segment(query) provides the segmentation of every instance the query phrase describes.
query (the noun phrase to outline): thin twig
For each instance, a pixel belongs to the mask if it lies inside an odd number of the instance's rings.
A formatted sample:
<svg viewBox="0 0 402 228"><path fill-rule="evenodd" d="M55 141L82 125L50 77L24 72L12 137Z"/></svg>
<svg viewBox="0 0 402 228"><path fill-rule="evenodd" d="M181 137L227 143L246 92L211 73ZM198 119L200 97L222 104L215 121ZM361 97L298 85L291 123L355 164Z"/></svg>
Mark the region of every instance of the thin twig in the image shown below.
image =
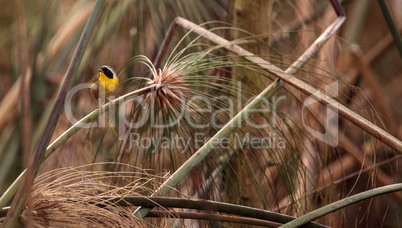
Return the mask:
<svg viewBox="0 0 402 228"><path fill-rule="evenodd" d="M172 40L174 34L176 30L177 24L174 22L172 22L169 27L167 31L166 35L163 40L160 48L154 61L153 62L154 67L156 68L160 68L163 59L165 55ZM125 153L125 146L127 145L128 139L128 135L129 127L125 126L125 132L127 132L127 134L122 142L122 144L116 162L117 160L117 165L113 168L116 173L120 168L120 164L122 161L123 157ZM152 77L151 76L151 71L148 75L148 78ZM112 180L113 182L116 180Z"/></svg>
<svg viewBox="0 0 402 228"><path fill-rule="evenodd" d="M378 0L378 2L379 4L385 19L393 37L395 43L399 51L400 56L402 59L402 39L400 34L395 24L393 18L392 20L391 14L389 11L387 4L385 1L386 0Z"/></svg>
<svg viewBox="0 0 402 228"><path fill-rule="evenodd" d="M126 196L122 197L110 196L99 196L98 199L104 202L113 204L116 203L122 206L136 205L146 207L173 208L182 208L215 212L247 217L272 222L284 224L295 219L294 217L266 210L240 205L216 201L200 199L191 199L172 197L160 197L156 196L152 197L136 196ZM310 228L325 228L327 226L313 222L309 223ZM73 199L64 199L61 201L80 201L80 198L75 198ZM0 215L5 213L9 208L8 206L0 211ZM168 212L174 214L177 212Z"/></svg>
<svg viewBox="0 0 402 228"><path fill-rule="evenodd" d="M156 190L154 195L160 195L165 196L197 165L217 146L218 146L220 141L234 130L247 118L251 115L253 110L261 105L263 98L267 99L277 92L283 85L283 83L280 79L276 79L253 100L233 118L210 139L194 154L183 164ZM140 207L134 212L137 217L141 218L145 217L152 208L144 208Z"/></svg>
<svg viewBox="0 0 402 228"><path fill-rule="evenodd" d="M1 101L0 106L0 133L11 123L13 118L14 118L18 115L17 111L19 111L17 107L21 92L20 91L21 87L22 73L11 87ZM27 77L25 77L25 82L27 85L30 84L32 74L27 74ZM2 153L2 151L0 151L0 156Z"/></svg>
<svg viewBox="0 0 402 228"><path fill-rule="evenodd" d="M372 198L376 196L385 194L398 191L402 191L402 184L400 183L373 189L363 192L357 194L349 197L346 199L342 199L333 203L327 205L302 216L280 227L285 228L298 227L316 219L332 212L340 209L360 201L367 199Z"/></svg>
<svg viewBox="0 0 402 228"><path fill-rule="evenodd" d="M230 215L199 212L185 212L177 211L179 212L173 211L159 211L153 210L148 213L147 217L151 217L164 218L168 217L172 218L189 219L200 220L215 221L222 222L235 223L245 225L261 226L268 227L279 227L281 224L265 221L260 219L256 219L248 217L243 217Z"/></svg>
<svg viewBox="0 0 402 228"><path fill-rule="evenodd" d="M377 168L383 165L402 158L402 155L397 155L394 157L377 163L367 168L362 169L353 173L351 173L345 176L345 173L349 173L349 169L355 164L355 158L351 155L347 154L341 158L336 161L332 163L320 174L318 178L319 182L319 187L310 194L310 197L313 197L313 195L337 184L357 176L363 173ZM282 210L290 204L290 203L286 204L282 204L278 209L273 211L276 212ZM293 200L296 202L301 201L301 199L300 198Z"/></svg>
<svg viewBox="0 0 402 228"><path fill-rule="evenodd" d="M59 92L55 103L53 107L46 126L37 146L34 154L32 163L28 167L28 172L31 176L25 180L27 184L23 186L30 186L39 168L40 163L46 150L46 147L50 140L59 117L60 111L66 97L68 88L69 88L73 76L74 76L83 56L96 22L100 15L104 0L98 0L85 27L75 52L65 76L64 80ZM24 204L25 204L27 189L23 187L14 199L10 210L6 217L4 225L6 227L14 227Z"/></svg>
<svg viewBox="0 0 402 228"><path fill-rule="evenodd" d="M361 150L354 145L350 140L343 136L339 139L340 143L340 147L344 148L350 155L352 155L361 166L363 168L367 169L373 166L372 162L371 162L369 157ZM378 182L379 183L384 186L386 186L390 185L394 183L393 179L390 177L384 172L379 168L375 171L375 176L374 176ZM392 194L392 195L398 202L402 203L402 195L397 193L396 194Z"/></svg>
<svg viewBox="0 0 402 228"><path fill-rule="evenodd" d="M260 66L302 92L314 98L331 109L338 112L342 117L347 119L393 149L401 153L402 153L402 142L387 132L372 123L353 111L329 97L323 96L319 98L314 95L317 91L316 89L303 81L291 75L298 69L304 65L303 60L308 57L312 57L308 52L314 49L321 47L323 44L340 26L344 22L345 18L343 17L338 18L333 24L329 26L310 48L294 63L296 64L284 72L277 67L263 59L255 56L250 52L249 52L237 45L223 45L229 43L229 41L183 18L178 17L175 22L183 27L193 31L193 32L201 35L205 38L217 44L222 45L228 50L239 55L244 56L244 58Z"/></svg>
<svg viewBox="0 0 402 228"><path fill-rule="evenodd" d="M80 120L72 126L56 139L47 147L46 151L43 156L42 162L44 161L55 151L66 141L77 132L85 126L93 121L99 116L111 109L118 106L125 101L129 100L136 96L150 92L155 89L156 85L152 85L129 93L122 96L104 105L100 108L95 110ZM16 179L3 194L0 199L0 208L4 207L12 197L15 193L21 186L22 182L25 177L27 170L25 169Z"/></svg>
<svg viewBox="0 0 402 228"><path fill-rule="evenodd" d="M381 114L384 114L388 123L390 123L386 125L390 126L391 132L396 133L396 126L397 125L393 124L398 122L393 119L392 113L387 104L384 98L384 96L379 87L379 83L378 83L373 71L369 66L367 61L365 61L363 53L359 47L353 45L352 49L352 53L356 59L358 64L358 67L365 81L370 88L373 93L373 99L376 100Z"/></svg>
<svg viewBox="0 0 402 228"><path fill-rule="evenodd" d="M345 17L341 16L330 26L323 33L285 72L274 66L261 58L255 56L255 55L236 45L228 45L229 41L185 19L178 17L174 20L177 24L193 32L222 46L228 50L233 52L258 65L277 75L280 79L284 78L288 82L292 82L297 85L294 80L302 82L298 79L289 75L296 73L326 42L338 29L344 21ZM225 136L229 134L240 125L241 122L250 115L248 110L259 106L260 99L266 95L270 96L283 86L283 83L277 78L274 82L269 85L264 91L260 93L256 99L255 99L242 110L221 129L178 169L173 173L171 177L160 186L155 193L156 194L166 195L190 172L192 168L199 164L209 153L213 149L219 144L215 143L218 142ZM142 208L140 207L134 212L136 216L141 218L145 217L152 208ZM310 94L314 97L315 89L303 82L306 90L311 92ZM341 10L334 6L339 16L344 14L342 7ZM337 103L331 99L328 101ZM337 106L333 107L337 110ZM319 98L313 97L319 100Z"/></svg>

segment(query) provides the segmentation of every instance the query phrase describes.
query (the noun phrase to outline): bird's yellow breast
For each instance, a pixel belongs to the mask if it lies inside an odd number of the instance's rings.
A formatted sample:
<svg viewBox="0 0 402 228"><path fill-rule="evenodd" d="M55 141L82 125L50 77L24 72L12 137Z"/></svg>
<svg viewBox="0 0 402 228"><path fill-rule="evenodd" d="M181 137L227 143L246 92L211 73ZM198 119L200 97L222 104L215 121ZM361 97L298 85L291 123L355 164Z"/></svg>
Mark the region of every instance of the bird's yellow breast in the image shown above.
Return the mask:
<svg viewBox="0 0 402 228"><path fill-rule="evenodd" d="M107 96L112 93L114 92L114 91L117 87L119 83L119 81L117 77L116 77L112 79L108 78L103 72L100 72L99 75L99 84L100 88L104 90L106 95Z"/></svg>

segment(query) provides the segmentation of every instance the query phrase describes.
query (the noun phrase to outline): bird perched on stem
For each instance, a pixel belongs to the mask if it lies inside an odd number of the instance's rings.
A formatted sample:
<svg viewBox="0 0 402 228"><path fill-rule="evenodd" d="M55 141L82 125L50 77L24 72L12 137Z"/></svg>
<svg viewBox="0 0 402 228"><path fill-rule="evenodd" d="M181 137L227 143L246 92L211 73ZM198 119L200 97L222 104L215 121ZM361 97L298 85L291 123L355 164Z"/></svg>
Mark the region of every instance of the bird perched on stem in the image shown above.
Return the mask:
<svg viewBox="0 0 402 228"><path fill-rule="evenodd" d="M119 79L118 79L116 74L113 69L109 66L104 66L100 67L98 75L92 80L92 84L90 87L90 91L93 97L98 101L100 105L106 103L106 99L109 100L109 96L113 93L119 84Z"/></svg>

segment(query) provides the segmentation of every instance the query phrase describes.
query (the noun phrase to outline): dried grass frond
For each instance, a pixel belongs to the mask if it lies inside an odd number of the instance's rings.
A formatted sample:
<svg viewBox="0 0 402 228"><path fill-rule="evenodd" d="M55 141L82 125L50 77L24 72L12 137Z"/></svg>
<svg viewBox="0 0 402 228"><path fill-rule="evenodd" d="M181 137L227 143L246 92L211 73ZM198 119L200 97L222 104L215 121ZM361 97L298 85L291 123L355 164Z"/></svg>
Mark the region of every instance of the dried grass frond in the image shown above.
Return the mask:
<svg viewBox="0 0 402 228"><path fill-rule="evenodd" d="M183 105L184 99L184 93L189 90L189 85L186 81L186 75L180 70L176 70L168 67L161 70L160 68L158 72L154 71L152 75L154 77L148 81L148 85L157 85L156 90L151 93L147 95L146 99L154 102L162 111L166 113L169 109L173 111L177 110ZM176 117L179 114L175 113Z"/></svg>
<svg viewBox="0 0 402 228"><path fill-rule="evenodd" d="M29 219L28 210L24 211L21 217L23 223L32 225L30 227L149 227L151 224L147 221L136 218L133 213L137 206L124 200L125 195L136 196L153 194L156 186L160 185L166 176L148 174L149 170L145 170L124 164L119 164L127 171L115 172L103 171L100 168L111 163L98 163L83 166L62 168L43 174L35 180L32 193L28 204L33 206L29 209L32 213L31 220ZM112 180L114 178L120 178L120 186L116 186ZM163 219L158 219L158 224L167 224Z"/></svg>

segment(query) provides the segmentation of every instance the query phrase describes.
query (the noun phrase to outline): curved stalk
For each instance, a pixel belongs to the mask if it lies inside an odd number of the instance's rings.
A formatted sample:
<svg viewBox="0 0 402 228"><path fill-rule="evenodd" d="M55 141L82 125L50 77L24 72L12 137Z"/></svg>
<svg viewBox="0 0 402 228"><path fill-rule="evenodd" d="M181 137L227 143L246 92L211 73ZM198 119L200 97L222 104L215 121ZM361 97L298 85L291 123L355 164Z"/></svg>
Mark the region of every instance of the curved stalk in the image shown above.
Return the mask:
<svg viewBox="0 0 402 228"><path fill-rule="evenodd" d="M125 101L132 99L136 96L149 92L155 89L156 85L152 85L147 87L136 90L122 96L110 102L95 110L80 120L72 126L50 144L47 148L43 156L42 162L44 161L55 151L66 141L77 132L81 129L87 124L93 121L102 114L106 112L112 108L117 107ZM27 170L24 170L10 186L0 198L0 208L3 208L21 186Z"/></svg>
<svg viewBox="0 0 402 228"><path fill-rule="evenodd" d="M379 4L385 19L392 35L394 39L394 41L399 51L400 56L402 57L402 38L397 28L389 10L387 4L385 0L378 0L378 4Z"/></svg>
<svg viewBox="0 0 402 228"><path fill-rule="evenodd" d="M256 56L237 45L224 45L231 42L183 18L177 17L175 23L219 45L221 45L228 50L243 57L249 61L267 70L279 77L269 86L255 99L241 111L231 120L192 156L177 170L173 173L171 177L160 186L155 193L165 196L190 172L192 168L199 164L212 149L216 147L221 139L232 132L250 113L249 109L253 109L259 105L261 98L266 95L270 96L283 86L284 81L300 89L310 95L314 95L316 90L307 84L293 76L299 69L305 65L307 61L311 58L342 25L346 18L342 9L335 7L339 17L324 32L285 72L281 70L263 59ZM139 207L134 213L138 218L143 218L153 208L143 208ZM328 105L332 109L338 109L337 102L332 99L316 99ZM354 114L361 117L353 112L346 112L349 114ZM341 114L343 106L339 108ZM379 129L389 135L389 134L377 127ZM344 107L348 111L350 110ZM250 108L249 106L255 107Z"/></svg>
<svg viewBox="0 0 402 228"><path fill-rule="evenodd" d="M337 111L339 115L350 121L382 142L398 152L402 154L402 142L398 139L384 130L377 126L342 104L331 98L325 96L320 99L314 95L317 90L310 85L292 75L303 66L321 47L339 28L342 25L346 18L345 16L339 16L305 52L285 71L284 71L265 60L244 49L237 45L228 45L222 46L226 49L245 58L247 60L265 69L295 88L312 97L332 110ZM183 18L177 17L175 21L177 24L198 34L202 34L203 38L207 39L219 45L223 45L231 42Z"/></svg>
<svg viewBox="0 0 402 228"><path fill-rule="evenodd" d="M102 10L105 0L97 0L97 1L87 22L76 49L70 63L61 86L44 130L34 152L32 163L27 167L27 171L25 175L24 186L20 188L18 194L13 200L11 209L7 215L4 222L4 227L15 227L19 216L23 208L32 183L38 170L47 146L50 140L59 117L59 114L66 97L68 89L73 77L76 73L81 61L93 30Z"/></svg>
<svg viewBox="0 0 402 228"><path fill-rule="evenodd" d="M237 220L237 218L233 218L233 215L242 216L242 218L257 219L269 222L273 222L283 224L291 221L295 219L294 217L266 210L240 205L216 201L195 199L191 199L171 197L155 197L133 196L115 197L117 196L101 196L96 198L98 199L112 205L117 204L121 206L129 206L130 204L139 206L150 207L171 208L180 208L194 210L199 210L217 213L216 212L228 214L233 219L230 221ZM310 228L326 228L327 226L313 222L308 224ZM7 207L0 210L0 216L6 213L9 208ZM169 214L174 215L178 212L172 212L161 210L151 212L167 212ZM68 201L76 202L81 200L81 198L76 198L72 199L64 199ZM153 217L150 212L147 217ZM105 204L99 204L101 208ZM184 218L181 215L180 218Z"/></svg>
<svg viewBox="0 0 402 228"><path fill-rule="evenodd" d="M284 83L280 79L276 79L243 109L210 139L195 153L172 174L156 191L154 195L160 195L164 196L168 194L192 169L194 167L200 163L221 141L224 137L228 135L240 125L249 115L253 113L253 110L259 107L263 101L263 100L268 98L278 91L282 87ZM134 212L137 217L142 218L146 216L150 212L152 208L148 207L140 207Z"/></svg>
<svg viewBox="0 0 402 228"><path fill-rule="evenodd" d="M400 184L395 184L381 187L373 189L363 192L357 194L337 201L306 214L280 227L285 228L298 227L303 225L325 215L360 201L374 197L380 195L398 191L402 191L402 183L398 183Z"/></svg>

